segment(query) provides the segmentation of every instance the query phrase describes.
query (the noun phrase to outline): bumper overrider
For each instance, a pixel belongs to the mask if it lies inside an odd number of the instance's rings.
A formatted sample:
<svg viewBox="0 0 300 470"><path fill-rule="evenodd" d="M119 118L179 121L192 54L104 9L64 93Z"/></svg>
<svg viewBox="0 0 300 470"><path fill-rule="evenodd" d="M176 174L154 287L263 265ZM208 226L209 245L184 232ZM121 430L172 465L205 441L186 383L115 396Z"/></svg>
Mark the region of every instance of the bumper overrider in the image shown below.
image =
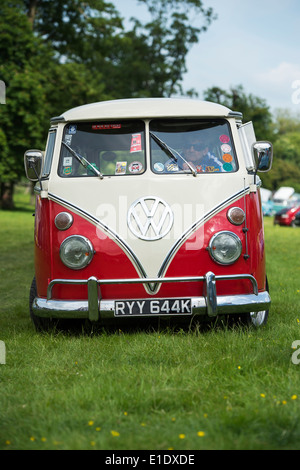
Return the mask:
<svg viewBox="0 0 300 470"><path fill-rule="evenodd" d="M269 310L271 300L268 291L258 292L256 279L252 276L247 274L221 276L208 271L205 276L193 277L152 278L124 279L112 279L100 280L95 277L91 277L85 280L54 279L48 284L47 299L35 297L32 306L33 313L37 316L51 318L88 318L91 322L125 316L171 316L184 315L197 316L206 315L210 317L216 317L217 315L254 312ZM159 301L156 297L149 301L153 303L152 311L144 312L140 309L133 309L134 302L141 306L150 299L141 300L137 299L123 301L115 300L106 300L101 298L101 285L108 284L135 284L140 283L147 284L151 283L192 282L204 282L203 296L180 300L179 307L183 309L167 313L159 310ZM58 300L52 299L52 289L57 284L81 285L86 284L88 288L88 300ZM246 279L251 283L253 292L250 294L228 295L217 296L216 282L220 280L239 280ZM126 304L128 304L129 309L125 310Z"/></svg>

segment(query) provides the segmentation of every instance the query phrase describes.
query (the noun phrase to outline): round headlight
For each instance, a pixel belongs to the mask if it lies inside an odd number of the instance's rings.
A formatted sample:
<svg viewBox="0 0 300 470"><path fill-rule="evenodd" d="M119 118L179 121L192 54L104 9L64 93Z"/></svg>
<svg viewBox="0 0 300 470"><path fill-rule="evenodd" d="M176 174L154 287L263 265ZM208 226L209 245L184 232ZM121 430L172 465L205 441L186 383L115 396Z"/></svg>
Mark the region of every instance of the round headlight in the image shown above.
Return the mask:
<svg viewBox="0 0 300 470"><path fill-rule="evenodd" d="M240 256L242 251L242 244L240 239L235 233L227 231L223 231L216 234L212 237L209 243L209 251L211 256L217 263L227 265L234 263Z"/></svg>
<svg viewBox="0 0 300 470"><path fill-rule="evenodd" d="M237 207L233 207L228 210L227 215L228 219L232 224L237 225L241 225L245 220L245 214L243 210L241 208Z"/></svg>
<svg viewBox="0 0 300 470"><path fill-rule="evenodd" d="M94 252L93 247L90 241L85 237L79 235L75 235L67 238L63 241L60 247L60 257L63 263L68 267L75 270L83 268L89 264L92 259Z"/></svg>

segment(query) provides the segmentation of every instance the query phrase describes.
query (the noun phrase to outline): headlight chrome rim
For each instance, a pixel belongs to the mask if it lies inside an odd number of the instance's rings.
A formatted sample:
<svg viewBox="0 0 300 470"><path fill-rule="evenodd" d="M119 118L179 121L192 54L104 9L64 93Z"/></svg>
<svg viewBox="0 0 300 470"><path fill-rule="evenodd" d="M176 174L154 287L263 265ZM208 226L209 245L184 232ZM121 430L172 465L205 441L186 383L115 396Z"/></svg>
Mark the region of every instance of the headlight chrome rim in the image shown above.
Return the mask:
<svg viewBox="0 0 300 470"><path fill-rule="evenodd" d="M223 265L230 265L234 263L240 258L242 251L242 243L239 237L234 232L228 231L220 231L213 235L209 242L208 250L212 259L218 264ZM236 253L234 256L234 258L229 260L223 259L222 260L216 256L216 247L214 247L216 240L225 235L231 237L234 241L236 245Z"/></svg>
<svg viewBox="0 0 300 470"><path fill-rule="evenodd" d="M79 270L84 268L89 265L93 257L94 253L93 246L89 239L83 236L79 235L71 235L64 240L61 244L60 249L60 258L64 265L69 268L75 270ZM76 265L76 264L71 262L67 257L66 248L69 244L78 241L82 244L81 254L84 253L84 257L80 265Z"/></svg>

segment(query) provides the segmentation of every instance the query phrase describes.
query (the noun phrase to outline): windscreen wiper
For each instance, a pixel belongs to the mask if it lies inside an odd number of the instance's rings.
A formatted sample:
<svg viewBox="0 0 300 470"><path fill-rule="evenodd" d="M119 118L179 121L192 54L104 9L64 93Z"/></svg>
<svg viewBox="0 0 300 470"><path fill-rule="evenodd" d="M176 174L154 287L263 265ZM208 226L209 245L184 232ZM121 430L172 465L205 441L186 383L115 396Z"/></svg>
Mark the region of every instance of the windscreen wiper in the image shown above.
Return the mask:
<svg viewBox="0 0 300 470"><path fill-rule="evenodd" d="M62 143L75 158L80 162L83 167L94 172L100 179L103 179L104 177L102 173L89 162L86 158L82 156L70 147L69 145L62 141Z"/></svg>
<svg viewBox="0 0 300 470"><path fill-rule="evenodd" d="M150 130L150 135L153 139L165 152L168 155L172 158L177 162L178 160L178 156L177 158L176 153L184 163L186 163L189 168L195 177L197 176L197 172L188 161L186 161L184 157L177 151L173 149L170 147L156 135L152 132Z"/></svg>

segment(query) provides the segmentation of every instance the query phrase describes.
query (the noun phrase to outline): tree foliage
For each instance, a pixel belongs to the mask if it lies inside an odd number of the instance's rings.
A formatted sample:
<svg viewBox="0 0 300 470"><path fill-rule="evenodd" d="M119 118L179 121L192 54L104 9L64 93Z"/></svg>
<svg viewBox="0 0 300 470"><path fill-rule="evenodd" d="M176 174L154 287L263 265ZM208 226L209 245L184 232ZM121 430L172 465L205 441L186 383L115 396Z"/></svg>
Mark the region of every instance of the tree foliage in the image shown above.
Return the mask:
<svg viewBox="0 0 300 470"><path fill-rule="evenodd" d="M228 91L217 87L213 87L204 91L204 98L209 101L216 102L225 106L232 110L242 112L244 122L253 121L257 140L268 140L273 143L274 155L273 163L271 171L267 173L259 173L264 187L271 190L275 190L282 186L290 186L294 187L296 192L300 192L300 116L292 115L288 110L277 110L273 116L265 100L251 94L247 95L242 85L238 85L230 88Z"/></svg>
<svg viewBox="0 0 300 470"><path fill-rule="evenodd" d="M0 7L0 55L1 59L0 70L0 76L6 86L6 104L0 107L0 189L2 202L11 208L11 199L10 194L13 181L19 179L23 171L23 155L26 148L42 145L44 137L47 112L48 108L45 89L46 85L46 78L38 70L46 66L49 55L49 51L44 47L39 39L33 35L27 17L21 12L22 2L16 0L9 2L1 2Z"/></svg>
<svg viewBox="0 0 300 470"><path fill-rule="evenodd" d="M136 0L148 7L151 20L145 24L133 17L131 30L125 30L122 19L112 2L105 0L19 0L2 0L0 4L0 78L6 84L6 104L0 106L0 205L12 184L24 175L23 155L26 148L44 148L49 118L59 114L72 107L95 101L142 96L169 96L175 93L183 93L181 83L184 72L186 55L192 44L196 43L213 18L213 10L204 8L201 0ZM195 26L191 26L191 13L195 19Z"/></svg>
<svg viewBox="0 0 300 470"><path fill-rule="evenodd" d="M212 9L204 6L202 0L136 0L138 4L145 4L149 13L149 19L144 22L135 17L131 18L130 26L125 30L122 18L111 0L6 0L0 2L0 79L6 84L6 105L0 104L0 208L7 200L7 206L11 207L11 199L9 195L14 183L24 175L23 154L27 148L44 148L50 117L58 115L70 108L90 102L110 99L136 97L171 96L182 94L193 94L192 90L184 91L182 87L183 76L186 71L186 57L189 50L216 17ZM281 185L293 185L299 192L300 138L300 117L296 118L283 111L273 117L265 100L246 92L241 84L226 90L216 87L210 88L204 92L204 99L220 103L232 109L243 113L244 121L253 120L258 140L271 140L274 145L274 163L272 171L262 176L264 186L274 189Z"/></svg>
<svg viewBox="0 0 300 470"><path fill-rule="evenodd" d="M295 191L300 193L300 116L292 115L288 110L278 110L274 118L274 128L276 133L274 139L274 162L272 171L264 176L264 184L270 189L274 190L281 186L289 186L294 187Z"/></svg>
<svg viewBox="0 0 300 470"><path fill-rule="evenodd" d="M202 0L194 0L185 1L178 0L138 0L147 5L151 18L149 22L145 24L134 18L132 20L134 27L132 31L125 35L126 39L130 38L130 47L125 52L136 58L134 64L138 65L139 73L138 79L143 83L142 89L147 90L148 96L169 96L183 93L181 82L186 69L185 58L191 46L198 42L199 35L205 31L209 25L216 17L211 8L204 8ZM149 60L145 61L141 60L145 52ZM138 89L137 81L133 86ZM138 41L132 40L136 36ZM125 65L127 60L122 60ZM195 21L191 21L192 17Z"/></svg>
<svg viewBox="0 0 300 470"><path fill-rule="evenodd" d="M232 87L227 91L217 87L210 88L204 91L204 98L208 101L216 102L225 106L234 111L238 111L242 113L244 122L253 121L255 128L256 136L258 140L273 140L272 114L265 100L252 94L247 95L242 85L238 85Z"/></svg>

